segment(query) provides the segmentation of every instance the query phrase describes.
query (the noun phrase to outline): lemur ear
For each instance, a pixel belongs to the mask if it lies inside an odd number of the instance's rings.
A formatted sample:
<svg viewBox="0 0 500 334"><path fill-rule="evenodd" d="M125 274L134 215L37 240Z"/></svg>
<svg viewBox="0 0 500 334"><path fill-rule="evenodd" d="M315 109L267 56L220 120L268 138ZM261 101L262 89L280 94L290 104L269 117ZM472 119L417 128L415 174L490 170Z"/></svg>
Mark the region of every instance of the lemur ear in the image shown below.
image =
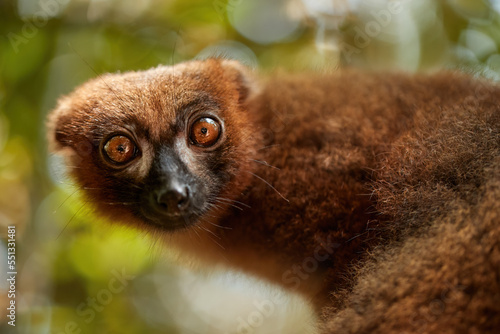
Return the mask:
<svg viewBox="0 0 500 334"><path fill-rule="evenodd" d="M61 99L58 103L58 106L53 110L52 110L47 119L46 130L47 128L47 136L49 148L52 152L59 152L70 145L69 136L65 130L64 125L65 124L69 123L68 116L66 116L66 111Z"/></svg>
<svg viewBox="0 0 500 334"><path fill-rule="evenodd" d="M67 104L67 98L63 98L58 101L58 106L49 114L46 126L47 130L47 136L50 152L61 154L68 156L73 156L75 152L78 156L85 156L90 154L92 150L92 144L81 132L77 131L71 116L69 107Z"/></svg>
<svg viewBox="0 0 500 334"><path fill-rule="evenodd" d="M239 101L242 105L247 101L252 98L260 92L260 86L256 78L252 72L252 70L248 67L235 60L229 60L225 59L220 62L223 68L226 76L228 76L237 86L239 94Z"/></svg>

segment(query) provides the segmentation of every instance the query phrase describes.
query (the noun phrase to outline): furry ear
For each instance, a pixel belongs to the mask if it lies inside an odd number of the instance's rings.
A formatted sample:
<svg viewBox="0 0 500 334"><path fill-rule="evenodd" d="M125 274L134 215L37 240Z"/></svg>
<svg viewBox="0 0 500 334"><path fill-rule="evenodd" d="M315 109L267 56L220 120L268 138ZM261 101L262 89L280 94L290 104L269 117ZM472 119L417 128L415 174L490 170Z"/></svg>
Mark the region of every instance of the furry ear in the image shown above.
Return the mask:
<svg viewBox="0 0 500 334"><path fill-rule="evenodd" d="M260 86L258 82L251 69L245 66L239 62L235 60L229 60L225 59L221 61L221 65L226 75L237 85L237 89L239 93L239 103L243 104L258 94L260 90Z"/></svg>
<svg viewBox="0 0 500 334"><path fill-rule="evenodd" d="M59 99L56 107L51 111L47 119L46 127L47 131L47 137L50 151L57 153L73 146L72 144L73 140L71 134L67 132L70 130L68 125L71 123L70 109L67 102L68 97L63 97Z"/></svg>
<svg viewBox="0 0 500 334"><path fill-rule="evenodd" d="M59 102L57 107L51 111L47 119L46 125L47 137L48 142L50 151L54 152L58 152L62 150L69 145L67 136L62 130L62 124L64 124L64 116L61 111L61 103Z"/></svg>
<svg viewBox="0 0 500 334"><path fill-rule="evenodd" d="M73 133L74 128L70 125L72 124L71 117L69 110L65 104L65 98L61 99L58 104L58 105L50 114L47 120L46 128L47 130L47 137L50 151L54 153L62 154L68 157L76 155L81 157L89 155L92 151L92 143L81 133Z"/></svg>

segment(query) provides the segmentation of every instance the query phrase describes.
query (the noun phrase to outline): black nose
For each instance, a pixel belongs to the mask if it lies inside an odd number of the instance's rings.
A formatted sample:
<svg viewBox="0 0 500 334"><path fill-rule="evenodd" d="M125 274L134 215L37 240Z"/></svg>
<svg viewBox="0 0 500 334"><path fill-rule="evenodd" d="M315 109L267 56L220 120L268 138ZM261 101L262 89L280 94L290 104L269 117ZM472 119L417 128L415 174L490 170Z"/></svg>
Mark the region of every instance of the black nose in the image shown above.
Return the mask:
<svg viewBox="0 0 500 334"><path fill-rule="evenodd" d="M163 188L156 191L154 195L154 203L157 209L162 212L168 215L180 215L186 211L189 206L190 200L190 193L189 188L185 185L178 182L172 182Z"/></svg>

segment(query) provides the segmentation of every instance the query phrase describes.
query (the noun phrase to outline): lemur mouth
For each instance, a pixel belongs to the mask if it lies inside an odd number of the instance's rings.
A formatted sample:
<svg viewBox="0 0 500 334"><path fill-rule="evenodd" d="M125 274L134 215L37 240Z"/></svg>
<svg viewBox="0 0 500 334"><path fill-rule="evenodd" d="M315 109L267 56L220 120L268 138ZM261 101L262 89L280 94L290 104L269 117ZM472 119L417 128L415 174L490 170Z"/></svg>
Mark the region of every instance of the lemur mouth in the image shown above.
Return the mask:
<svg viewBox="0 0 500 334"><path fill-rule="evenodd" d="M161 215L152 213L147 209L141 209L141 220L145 222L146 224L165 231L175 231L185 229L195 225L198 221L199 216L194 214L185 214L174 216Z"/></svg>
<svg viewBox="0 0 500 334"><path fill-rule="evenodd" d="M206 210L207 205L202 199L191 191L192 187L183 185L178 187L169 187L167 191L151 191L143 196L142 204L138 211L139 218L147 224L165 231L174 231L188 228L198 223Z"/></svg>

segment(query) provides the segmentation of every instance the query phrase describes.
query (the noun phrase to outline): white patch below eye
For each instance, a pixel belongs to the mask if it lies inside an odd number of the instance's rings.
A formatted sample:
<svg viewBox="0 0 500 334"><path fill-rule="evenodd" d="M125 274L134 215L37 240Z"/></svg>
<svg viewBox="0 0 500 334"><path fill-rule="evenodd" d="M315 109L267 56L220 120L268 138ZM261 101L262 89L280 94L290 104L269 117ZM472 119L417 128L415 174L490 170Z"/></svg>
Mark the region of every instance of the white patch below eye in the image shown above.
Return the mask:
<svg viewBox="0 0 500 334"><path fill-rule="evenodd" d="M124 169L121 173L132 176L135 180L139 181L145 178L148 174L152 164L153 158L154 153L151 148L148 141L143 139L140 139L138 144L141 150L141 154L131 165Z"/></svg>
<svg viewBox="0 0 500 334"><path fill-rule="evenodd" d="M195 166L197 166L197 160L194 151L190 149L184 137L183 136L175 138L174 149L178 155L180 159L189 170L194 174L198 174Z"/></svg>

